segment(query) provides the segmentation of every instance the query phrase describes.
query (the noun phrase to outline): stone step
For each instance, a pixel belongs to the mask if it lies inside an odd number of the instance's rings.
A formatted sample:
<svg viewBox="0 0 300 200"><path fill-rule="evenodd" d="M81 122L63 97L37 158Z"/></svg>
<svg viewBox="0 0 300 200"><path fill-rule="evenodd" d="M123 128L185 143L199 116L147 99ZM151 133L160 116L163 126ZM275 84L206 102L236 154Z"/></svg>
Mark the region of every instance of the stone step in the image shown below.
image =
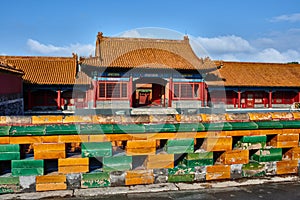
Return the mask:
<svg viewBox="0 0 300 200"><path fill-rule="evenodd" d="M133 108L131 111L131 115L172 115L179 114L176 109L172 108Z"/></svg>

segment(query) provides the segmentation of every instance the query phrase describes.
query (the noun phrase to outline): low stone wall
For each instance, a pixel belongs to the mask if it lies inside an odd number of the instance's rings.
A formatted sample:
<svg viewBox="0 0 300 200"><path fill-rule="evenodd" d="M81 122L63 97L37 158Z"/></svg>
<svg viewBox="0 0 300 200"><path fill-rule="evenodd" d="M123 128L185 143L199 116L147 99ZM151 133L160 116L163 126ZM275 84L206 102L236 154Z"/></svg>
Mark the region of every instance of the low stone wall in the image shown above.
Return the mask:
<svg viewBox="0 0 300 200"><path fill-rule="evenodd" d="M4 115L8 116L13 115L22 115L23 113L23 99L21 98L19 99L9 100L5 101L1 101L0 104L0 115Z"/></svg>
<svg viewBox="0 0 300 200"><path fill-rule="evenodd" d="M82 188L110 187L128 185L151 184L169 182L201 182L252 177L294 174L298 175L300 155L299 139L300 127L300 113L260 113L226 114L177 115L159 116L65 116L52 116L0 117L0 193L7 193L35 191L60 190Z"/></svg>

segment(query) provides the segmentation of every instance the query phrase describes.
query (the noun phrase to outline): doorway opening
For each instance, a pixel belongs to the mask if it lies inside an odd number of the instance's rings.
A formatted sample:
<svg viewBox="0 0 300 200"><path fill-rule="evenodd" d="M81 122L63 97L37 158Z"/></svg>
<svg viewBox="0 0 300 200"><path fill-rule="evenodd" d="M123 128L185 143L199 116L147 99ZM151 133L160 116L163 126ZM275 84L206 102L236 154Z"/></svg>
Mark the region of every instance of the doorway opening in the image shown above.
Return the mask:
<svg viewBox="0 0 300 200"><path fill-rule="evenodd" d="M165 107L167 106L166 97L166 89L167 81L161 78L141 78L134 81L133 82L133 93L132 95L133 107Z"/></svg>

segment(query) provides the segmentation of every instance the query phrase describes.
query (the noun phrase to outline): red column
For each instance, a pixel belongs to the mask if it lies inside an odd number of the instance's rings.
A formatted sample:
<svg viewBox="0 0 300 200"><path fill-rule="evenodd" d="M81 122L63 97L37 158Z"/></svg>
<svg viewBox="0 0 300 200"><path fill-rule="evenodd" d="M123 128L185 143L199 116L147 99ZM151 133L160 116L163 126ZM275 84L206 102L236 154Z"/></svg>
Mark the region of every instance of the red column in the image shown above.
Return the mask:
<svg viewBox="0 0 300 200"><path fill-rule="evenodd" d="M238 91L238 108L241 108L241 91Z"/></svg>
<svg viewBox="0 0 300 200"><path fill-rule="evenodd" d="M201 106L204 107L204 89L205 85L204 87L204 82L201 82L200 87L200 94Z"/></svg>
<svg viewBox="0 0 300 200"><path fill-rule="evenodd" d="M31 110L32 108L32 97L30 89L29 88L27 92L28 100L28 110Z"/></svg>
<svg viewBox="0 0 300 200"><path fill-rule="evenodd" d="M234 107L235 109L236 107L236 98L234 96L232 99Z"/></svg>
<svg viewBox="0 0 300 200"><path fill-rule="evenodd" d="M204 96L203 94L203 103L205 104L203 104L206 108L207 104L208 96L207 86L205 82L203 82L203 90L204 88L203 92Z"/></svg>
<svg viewBox="0 0 300 200"><path fill-rule="evenodd" d="M268 107L271 108L272 108L272 91L269 91L269 100Z"/></svg>
<svg viewBox="0 0 300 200"><path fill-rule="evenodd" d="M298 93L298 102L300 102L300 90Z"/></svg>
<svg viewBox="0 0 300 200"><path fill-rule="evenodd" d="M131 75L129 79L128 91L130 106L131 107L133 107L133 101L132 103L133 99L132 100L133 92L133 79Z"/></svg>
<svg viewBox="0 0 300 200"><path fill-rule="evenodd" d="M97 103L96 105L97 100L98 92L97 94L98 88L98 86L97 81L93 80L93 101L94 105L93 105L95 109L96 107Z"/></svg>
<svg viewBox="0 0 300 200"><path fill-rule="evenodd" d="M61 110L61 90L58 90L57 93L57 109L60 110Z"/></svg>
<svg viewBox="0 0 300 200"><path fill-rule="evenodd" d="M169 80L169 94L168 107L172 107L172 101L173 91L172 93L173 87L173 81L171 77Z"/></svg>

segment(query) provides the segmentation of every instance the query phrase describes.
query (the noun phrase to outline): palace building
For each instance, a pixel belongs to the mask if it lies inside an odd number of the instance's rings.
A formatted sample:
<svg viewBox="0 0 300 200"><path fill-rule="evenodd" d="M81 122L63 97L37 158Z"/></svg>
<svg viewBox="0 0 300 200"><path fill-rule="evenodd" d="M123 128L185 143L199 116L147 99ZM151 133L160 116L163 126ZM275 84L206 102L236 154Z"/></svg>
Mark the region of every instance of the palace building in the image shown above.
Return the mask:
<svg viewBox="0 0 300 200"><path fill-rule="evenodd" d="M24 75L23 71L17 69L13 66L4 61L0 61L0 111L0 115L22 115L23 113L23 87L22 76Z"/></svg>
<svg viewBox="0 0 300 200"><path fill-rule="evenodd" d="M146 39L138 38L128 38L106 37L99 33L96 42L95 56L90 58L84 58L80 60L81 69L93 79L93 93L94 99L90 99L93 108L113 108L116 106L120 108L154 107L173 108L199 108L207 106L207 88L202 75L217 70L214 62L207 58L198 58L193 51L186 36L181 40Z"/></svg>
<svg viewBox="0 0 300 200"><path fill-rule="evenodd" d="M25 111L46 111L69 110L73 110L76 103L79 108L79 105L82 101L82 107L84 107L84 101L86 92L90 86L90 78L82 72L78 72L78 62L77 55L74 54L73 57L46 57L24 56L0 56L0 61L2 60L20 70L24 71L23 80L23 87L24 107ZM2 90L4 85L10 85L6 82L0 85ZM74 84L76 84L76 92L74 92ZM73 95L77 93L77 97Z"/></svg>
<svg viewBox="0 0 300 200"><path fill-rule="evenodd" d="M130 111L144 108L151 109L158 108L171 111L194 110L223 107L225 109L289 109L300 101L300 83L297 79L300 75L300 64L240 62L213 61L208 58L199 58L194 52L190 44L189 38L185 36L180 40L137 38L107 37L100 32L96 36L95 55L90 57L79 57L75 54L71 57L4 56L0 56L1 65L6 77L12 77L19 80L12 83L20 85L21 75L23 75L23 86L14 87L18 90L10 93L19 94L22 90L20 97L24 98L24 112L68 112L77 109L114 110L125 110ZM6 93L7 87L1 87L2 94ZM3 63L8 63L11 67L3 66ZM8 85L6 81L0 85Z"/></svg>
<svg viewBox="0 0 300 200"><path fill-rule="evenodd" d="M266 63L242 62L222 62L222 67L218 72L224 79L224 86L226 93L226 99L213 99L213 101L224 102L227 108L255 108L259 109L264 108L289 108L300 101L300 84L299 80L300 74L300 64ZM210 87L212 93L218 91L213 88L218 88L218 84L212 83ZM215 62L217 65L221 62Z"/></svg>

